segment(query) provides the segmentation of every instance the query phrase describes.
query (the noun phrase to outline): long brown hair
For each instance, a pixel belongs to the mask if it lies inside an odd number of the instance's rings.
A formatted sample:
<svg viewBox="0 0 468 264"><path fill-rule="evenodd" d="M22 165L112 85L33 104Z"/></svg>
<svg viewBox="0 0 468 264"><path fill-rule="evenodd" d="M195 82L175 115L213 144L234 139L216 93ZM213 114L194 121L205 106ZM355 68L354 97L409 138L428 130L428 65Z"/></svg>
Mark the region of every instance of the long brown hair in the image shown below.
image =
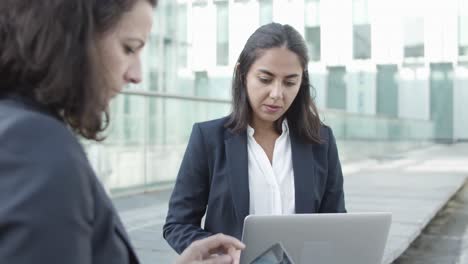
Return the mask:
<svg viewBox="0 0 468 264"><path fill-rule="evenodd" d="M299 57L303 71L301 83L298 93L292 104L285 114L291 131L297 135L303 140L310 143L321 143L320 132L321 122L317 108L310 94L311 85L307 68L309 60L306 43L301 35L292 26L275 23L270 23L259 28L253 33L247 41L238 59L236 68L234 71L232 85L232 112L226 126L236 133L245 131L252 115L252 110L248 100L246 85L247 74L252 64L261 56L262 52L268 49L278 47L284 47L293 52ZM277 120L275 126L277 130L281 129L281 120Z"/></svg>
<svg viewBox="0 0 468 264"><path fill-rule="evenodd" d="M98 135L108 126L109 118L107 109L106 88L101 86L103 82L96 82L101 77L96 63L99 59L95 46L95 41L98 35L106 32L115 26L124 13L130 10L137 1L148 1L154 8L158 0L41 0L0 0L0 94L16 94L31 99L43 106L62 119L77 133L88 139L99 140L103 139Z"/></svg>

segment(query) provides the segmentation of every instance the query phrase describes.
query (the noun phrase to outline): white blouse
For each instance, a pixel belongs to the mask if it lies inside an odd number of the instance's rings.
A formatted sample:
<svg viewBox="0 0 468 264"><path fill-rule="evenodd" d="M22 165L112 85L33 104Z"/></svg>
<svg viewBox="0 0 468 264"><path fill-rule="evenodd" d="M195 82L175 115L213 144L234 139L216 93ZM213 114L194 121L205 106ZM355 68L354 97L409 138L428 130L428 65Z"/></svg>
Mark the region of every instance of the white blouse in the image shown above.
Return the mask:
<svg viewBox="0 0 468 264"><path fill-rule="evenodd" d="M282 133L275 143L273 154L272 163L271 164L265 152L253 137L255 131L252 127L248 126L247 130L248 138L248 167L249 181L250 203L250 214L263 215L272 215L291 214L295 213L295 200L294 173L292 163L292 159L291 144L289 134L289 130L286 119L282 122Z"/></svg>

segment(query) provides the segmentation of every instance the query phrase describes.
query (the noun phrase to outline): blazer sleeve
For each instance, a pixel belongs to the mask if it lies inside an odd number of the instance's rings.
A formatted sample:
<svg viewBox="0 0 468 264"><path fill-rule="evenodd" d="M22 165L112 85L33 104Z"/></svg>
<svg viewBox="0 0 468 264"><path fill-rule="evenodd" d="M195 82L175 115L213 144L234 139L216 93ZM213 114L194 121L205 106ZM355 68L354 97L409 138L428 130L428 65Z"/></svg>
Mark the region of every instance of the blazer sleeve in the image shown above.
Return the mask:
<svg viewBox="0 0 468 264"><path fill-rule="evenodd" d="M325 191L324 196L322 200L319 212L322 213L346 213L343 186L343 176L340 162L335 138L331 129L332 128L327 127L329 132L328 141L328 172Z"/></svg>
<svg viewBox="0 0 468 264"><path fill-rule="evenodd" d="M183 158L172 194L169 203L168 213L165 224L163 227L163 236L174 250L180 254L194 241L212 235L212 233L208 232L201 228L201 220L205 213L207 206L210 187L209 182L209 169L205 143L203 139L202 131L197 123L193 127L186 151Z"/></svg>
<svg viewBox="0 0 468 264"><path fill-rule="evenodd" d="M70 131L60 122L52 118L35 116L26 118L21 118L9 124L1 123L0 131L0 262L12 264L45 263L52 264L86 264L91 263L92 251L91 247L92 233L92 195L88 187L89 171L87 166L83 166L84 154L79 144Z"/></svg>

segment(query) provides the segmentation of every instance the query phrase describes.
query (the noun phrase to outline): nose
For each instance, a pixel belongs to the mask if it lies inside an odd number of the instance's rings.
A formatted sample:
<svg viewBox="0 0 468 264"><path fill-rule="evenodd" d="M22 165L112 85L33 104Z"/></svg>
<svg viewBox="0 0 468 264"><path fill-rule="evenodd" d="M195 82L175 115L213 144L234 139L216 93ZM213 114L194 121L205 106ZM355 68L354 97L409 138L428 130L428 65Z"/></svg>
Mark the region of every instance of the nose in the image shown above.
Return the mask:
<svg viewBox="0 0 468 264"><path fill-rule="evenodd" d="M130 66L125 74L125 81L128 83L138 84L139 83L142 81L142 75L141 62L139 58L134 64Z"/></svg>
<svg viewBox="0 0 468 264"><path fill-rule="evenodd" d="M281 83L279 82L275 82L277 83L273 84L269 95L271 99L275 100L282 99L283 95L283 88Z"/></svg>

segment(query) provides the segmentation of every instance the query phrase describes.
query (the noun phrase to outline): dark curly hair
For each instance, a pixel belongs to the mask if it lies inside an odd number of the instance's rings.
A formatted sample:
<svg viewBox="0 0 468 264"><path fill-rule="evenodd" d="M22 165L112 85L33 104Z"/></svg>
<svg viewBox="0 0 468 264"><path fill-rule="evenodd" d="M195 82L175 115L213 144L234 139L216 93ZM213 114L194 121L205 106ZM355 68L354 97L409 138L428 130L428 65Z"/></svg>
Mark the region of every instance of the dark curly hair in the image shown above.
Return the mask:
<svg viewBox="0 0 468 264"><path fill-rule="evenodd" d="M108 31L114 27L125 12L129 11L138 1L147 1L155 8L158 0L6 0L0 0L0 95L14 94L29 98L46 108L54 114L58 116L77 133L88 139L99 140L103 139L98 135L107 127L109 120L105 89L97 81L99 77L98 67L96 63L99 59L95 46L96 37Z"/></svg>

